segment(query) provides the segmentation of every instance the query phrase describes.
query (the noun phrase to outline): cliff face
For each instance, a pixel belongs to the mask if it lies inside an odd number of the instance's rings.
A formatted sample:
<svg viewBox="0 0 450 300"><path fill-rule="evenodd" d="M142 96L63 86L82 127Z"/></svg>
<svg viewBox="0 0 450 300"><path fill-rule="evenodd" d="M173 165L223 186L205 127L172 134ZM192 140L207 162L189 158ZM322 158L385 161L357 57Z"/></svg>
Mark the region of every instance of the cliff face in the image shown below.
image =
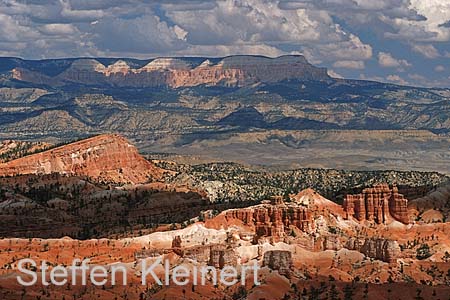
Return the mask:
<svg viewBox="0 0 450 300"><path fill-rule="evenodd" d="M408 200L404 198L404 196L398 193L398 189L395 186L391 189L387 184L384 184L365 189L361 194L353 195L347 195L344 201L344 209L347 215L347 218L355 218L359 221L365 221L374 222L378 224L387 223L393 218L403 223L408 224L409 222L407 207Z"/></svg>
<svg viewBox="0 0 450 300"><path fill-rule="evenodd" d="M29 174L45 174L56 173L80 176L87 176L97 180L120 183L132 183L136 184L159 179L164 172L138 154L137 149L133 146L123 137L116 135L102 135L80 141L39 153L20 158L0 165L0 176L9 176Z"/></svg>
<svg viewBox="0 0 450 300"><path fill-rule="evenodd" d="M266 251L263 258L263 266L266 266L273 270L278 270L279 274L283 275L289 278L291 274L293 267L293 263L292 254L290 251L276 250Z"/></svg>
<svg viewBox="0 0 450 300"><path fill-rule="evenodd" d="M270 237L275 242L281 241L289 232L288 231L291 225L305 232L310 232L313 224L311 213L306 207L302 207L294 204L288 204L288 205L278 202L270 204L267 203L249 208L228 210L225 214L225 219L237 219L241 221L246 225L253 226L255 227L255 242L258 242L259 239L263 237Z"/></svg>
<svg viewBox="0 0 450 300"><path fill-rule="evenodd" d="M326 69L314 67L301 56L285 56L273 59L265 57L247 56L231 56L214 63L205 58L201 64L196 65L182 58L157 58L141 68L131 68L124 60L119 60L109 66L105 66L95 59L78 59L71 63L70 67L55 76L50 76L28 69L23 66L17 67L10 71L12 78L23 81L54 86L59 86L71 83L94 85L107 85L127 87L151 87L166 86L174 88L203 85L234 86L244 86L259 82L272 83L290 79L307 80L330 80Z"/></svg>
<svg viewBox="0 0 450 300"><path fill-rule="evenodd" d="M391 263L396 261L396 259L400 257L401 250L399 245L397 241L382 239L378 238L366 239L362 239L350 238L346 244L346 248L358 251L369 257Z"/></svg>

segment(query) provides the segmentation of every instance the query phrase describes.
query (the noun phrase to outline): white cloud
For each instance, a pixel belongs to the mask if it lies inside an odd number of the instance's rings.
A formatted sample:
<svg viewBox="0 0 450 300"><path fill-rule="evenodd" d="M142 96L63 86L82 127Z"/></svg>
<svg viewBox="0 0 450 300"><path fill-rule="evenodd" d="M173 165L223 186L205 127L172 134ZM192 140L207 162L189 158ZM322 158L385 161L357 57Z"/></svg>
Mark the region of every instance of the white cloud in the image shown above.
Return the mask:
<svg viewBox="0 0 450 300"><path fill-rule="evenodd" d="M277 48L266 45L262 45L246 44L241 42L234 45L190 45L186 48L178 51L174 51L169 54L171 56L181 56L185 55L190 56L198 56L217 57L233 55L264 55L270 57L277 57L282 55L289 54Z"/></svg>
<svg viewBox="0 0 450 300"><path fill-rule="evenodd" d="M354 61L350 60L348 61L338 61L333 64L333 67L337 68L356 69L364 69L365 67L365 65L363 61Z"/></svg>
<svg viewBox="0 0 450 300"><path fill-rule="evenodd" d="M378 62L380 66L388 68L408 67L411 67L411 65L407 60L399 59L394 58L390 53L382 52L381 51L378 55Z"/></svg>
<svg viewBox="0 0 450 300"><path fill-rule="evenodd" d="M402 85L407 85L410 84L398 75L388 75L386 78L387 81Z"/></svg>
<svg viewBox="0 0 450 300"><path fill-rule="evenodd" d="M345 77L343 76L331 69L328 70L328 75L331 77L335 78L342 79Z"/></svg>
<svg viewBox="0 0 450 300"><path fill-rule="evenodd" d="M407 76L411 79L415 80L417 82L422 82L426 81L426 78L424 76L417 74L410 74Z"/></svg>
<svg viewBox="0 0 450 300"><path fill-rule="evenodd" d="M423 55L424 57L429 59L433 59L437 58L441 56L439 52L433 45L429 44L417 44L412 46L412 50Z"/></svg>
<svg viewBox="0 0 450 300"><path fill-rule="evenodd" d="M411 74L428 78L430 84L442 80L441 86L450 85L438 77L441 68L420 68L425 59L450 57L450 29L447 25L450 19L450 1L446 0L219 0L162 0L158 1L114 0L0 0L0 54L33 58L79 56L127 56L145 58L160 56L180 56L184 55L219 56L238 54L257 54L275 56L292 53L301 53L312 63L334 68L329 73L340 77L336 70L357 78L362 73L368 74L366 78L386 81L386 77L373 76L384 73L379 68L393 68L398 75L408 67ZM409 53L404 53L405 45L421 55L414 56L414 67ZM370 31L374 39L365 39L367 35L358 35L361 29ZM373 49L369 43L377 43L377 55L373 61ZM401 77L390 76L391 82L400 82ZM382 48L386 43L390 43L389 50ZM419 78L405 78L415 83Z"/></svg>
<svg viewBox="0 0 450 300"><path fill-rule="evenodd" d="M0 12L0 36L2 42L25 42L37 38L39 35L37 31L32 28L27 27L27 26L14 18L8 15L2 14Z"/></svg>
<svg viewBox="0 0 450 300"><path fill-rule="evenodd" d="M185 40L186 34L182 28L176 25L172 27L162 20L150 11L143 11L143 14L133 19L127 18L118 18L114 16L110 16L102 18L92 28L92 41L101 49L107 52L150 53L161 53L179 50L187 47Z"/></svg>
<svg viewBox="0 0 450 300"><path fill-rule="evenodd" d="M342 60L366 60L372 57L372 47L364 43L356 36L343 30L339 25L335 24L330 14L326 11L312 10L284 10L279 8L276 1L271 2L260 0L244 0L238 1L226 0L219 1L214 9L206 11L183 11L177 10L167 11L168 17L189 33L186 37L189 44L198 48L212 46L230 46L243 43L247 45L265 45L281 49L289 47L293 50L279 50L287 52L294 50L300 51L311 60L315 62Z"/></svg>
<svg viewBox="0 0 450 300"><path fill-rule="evenodd" d="M71 1L63 0L58 1L60 2L62 8L61 13L61 17L68 19L69 19L74 22L89 22L94 21L104 16L104 12L101 10L76 10L72 9L70 2Z"/></svg>
<svg viewBox="0 0 450 300"><path fill-rule="evenodd" d="M446 70L444 66L440 65L437 66L433 69L437 72L444 72Z"/></svg>
<svg viewBox="0 0 450 300"><path fill-rule="evenodd" d="M346 0L283 0L279 6L285 9L309 9L324 10L337 17L346 21L347 25L361 25L367 28L369 26L375 31L377 31L388 38L410 42L415 41L442 42L450 40L450 29L446 26L441 26L450 20L450 1L446 0Z"/></svg>
<svg viewBox="0 0 450 300"><path fill-rule="evenodd" d="M73 34L77 31L76 27L70 24L46 24L38 28L42 33L50 35L69 35Z"/></svg>

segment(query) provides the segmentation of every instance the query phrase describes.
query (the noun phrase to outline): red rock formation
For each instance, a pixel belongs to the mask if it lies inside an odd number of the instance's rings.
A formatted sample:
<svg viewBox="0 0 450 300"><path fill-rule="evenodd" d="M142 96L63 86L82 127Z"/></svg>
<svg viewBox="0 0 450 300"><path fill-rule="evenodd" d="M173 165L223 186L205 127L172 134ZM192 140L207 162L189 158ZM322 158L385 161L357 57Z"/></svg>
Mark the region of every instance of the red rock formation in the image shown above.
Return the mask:
<svg viewBox="0 0 450 300"><path fill-rule="evenodd" d="M385 223L389 221L391 217L405 224L409 223L409 219L407 209L407 204L408 200L404 198L404 196L398 193L398 189L394 186L391 190L387 183L370 188L364 189L362 193L355 195L347 195L343 206L348 219L353 217L360 221L366 220L370 222L375 222L378 224Z"/></svg>
<svg viewBox="0 0 450 300"><path fill-rule="evenodd" d="M293 266L292 255L291 251L279 250L274 250L272 251L268 251L264 253L263 266L266 266L273 270L278 270L279 274L283 275L289 278L291 274Z"/></svg>
<svg viewBox="0 0 450 300"><path fill-rule="evenodd" d="M391 262L395 262L400 257L401 251L400 247L397 241L390 240L377 238L367 239L360 239L350 238L346 245L346 248L358 251L369 257L391 263Z"/></svg>
<svg viewBox="0 0 450 300"><path fill-rule="evenodd" d="M97 180L120 183L143 183L161 178L163 170L159 168L139 155L137 149L133 146L123 137L116 135L109 135L107 134L94 137L14 160L0 165L0 176L9 176L29 174L47 174L56 173L81 176L87 176Z"/></svg>
<svg viewBox="0 0 450 300"><path fill-rule="evenodd" d="M211 246L210 249L210 257L209 264L210 266L214 266L216 268L222 268L225 266L236 266L238 260L233 248L229 247L228 249L226 246L216 245L218 246Z"/></svg>
<svg viewBox="0 0 450 300"><path fill-rule="evenodd" d="M255 231L256 235L255 240L257 241L262 237L270 237L275 241L280 241L285 235L290 226L293 226L305 232L309 232L313 223L310 211L306 207L298 206L294 204L282 205L261 204L250 208L228 210L225 214L226 219L237 219L241 221L246 225L255 226Z"/></svg>
<svg viewBox="0 0 450 300"><path fill-rule="evenodd" d="M182 244L181 236L175 236L172 241L172 248L181 248Z"/></svg>

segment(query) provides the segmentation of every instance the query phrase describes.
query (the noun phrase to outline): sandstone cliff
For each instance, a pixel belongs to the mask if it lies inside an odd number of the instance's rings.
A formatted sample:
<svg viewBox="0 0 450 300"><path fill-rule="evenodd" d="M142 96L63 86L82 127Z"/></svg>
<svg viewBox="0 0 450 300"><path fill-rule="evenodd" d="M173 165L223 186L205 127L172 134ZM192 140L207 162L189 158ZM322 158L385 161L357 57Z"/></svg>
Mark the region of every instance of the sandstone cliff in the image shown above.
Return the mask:
<svg viewBox="0 0 450 300"><path fill-rule="evenodd" d="M95 59L78 59L71 63L70 67L53 77L21 67L17 67L10 71L13 79L52 86L59 86L71 83L94 85L108 85L124 87L151 87L166 86L174 88L204 85L235 86L244 86L259 82L272 83L290 79L305 80L330 80L326 69L315 67L308 63L303 56L284 56L277 58L271 58L256 56L229 56L215 63L205 58L203 62L197 65L182 58L158 58L151 61L146 65L140 68L131 68L124 60L119 60L109 66L105 66Z"/></svg>
<svg viewBox="0 0 450 300"><path fill-rule="evenodd" d="M393 220L392 218L406 224L410 222L409 221L407 206L408 200L404 198L404 196L398 193L398 189L395 186L391 189L387 184L381 184L370 188L364 189L361 194L353 195L347 195L344 201L344 208L348 218L355 218L359 221L365 221L374 222L378 224L387 223Z"/></svg>
<svg viewBox="0 0 450 300"><path fill-rule="evenodd" d="M23 157L6 163L0 164L0 176L9 176L29 174L47 174L56 173L81 176L87 176L96 180L119 183L144 183L148 181L157 180L161 178L163 170L159 168L139 155L138 150L124 138L120 136L107 134L90 138L35 154Z"/></svg>
<svg viewBox="0 0 450 300"><path fill-rule="evenodd" d="M361 239L354 238L350 238L346 244L346 248L358 251L369 257L391 263L391 262L395 262L397 258L399 258L401 251L400 247L397 241L390 240L377 238Z"/></svg>
<svg viewBox="0 0 450 300"><path fill-rule="evenodd" d="M280 198L275 198L272 203L264 202L263 204L243 209L234 209L226 211L224 215L226 220L240 220L245 225L254 227L255 233L254 241L258 242L261 238L266 237L270 238L273 242L281 241L290 231L291 226L296 228L304 232L309 232L312 230L313 224L311 212L305 207L290 203L284 204Z"/></svg>
<svg viewBox="0 0 450 300"><path fill-rule="evenodd" d="M273 270L278 270L279 274L283 275L289 278L291 274L293 267L293 262L292 255L291 251L281 250L274 250L270 251L265 251L263 259L263 266L266 266Z"/></svg>

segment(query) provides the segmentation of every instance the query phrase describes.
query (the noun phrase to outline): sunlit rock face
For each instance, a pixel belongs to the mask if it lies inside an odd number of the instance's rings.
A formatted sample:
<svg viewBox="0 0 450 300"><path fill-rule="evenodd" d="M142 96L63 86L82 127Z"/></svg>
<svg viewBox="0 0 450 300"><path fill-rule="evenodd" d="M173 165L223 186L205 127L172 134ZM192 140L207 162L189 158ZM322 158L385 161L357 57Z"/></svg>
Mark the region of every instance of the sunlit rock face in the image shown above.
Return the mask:
<svg viewBox="0 0 450 300"><path fill-rule="evenodd" d="M163 171L140 156L136 148L132 145L123 137L116 135L110 135L106 134L84 140L14 160L0 165L0 176L9 176L29 174L45 174L58 173L79 176L87 176L94 179L111 182L122 183L143 183L160 177Z"/></svg>
<svg viewBox="0 0 450 300"><path fill-rule="evenodd" d="M347 214L347 218L355 218L359 221L364 221L375 222L379 224L389 222L393 219L406 224L409 223L408 210L407 212L408 200L404 196L398 193L397 187L390 188L386 183L382 185L378 185L371 188L364 189L361 194L353 195L347 195L344 204L344 208Z"/></svg>
<svg viewBox="0 0 450 300"><path fill-rule="evenodd" d="M257 83L273 83L285 80L330 80L326 69L315 67L308 63L303 56L284 56L277 58L271 58L255 56L231 56L215 62L205 58L201 63L195 64L182 58L158 58L153 60L141 67L132 68L125 60L119 60L107 66L94 59L78 59L71 63L70 67L55 76L50 76L24 68L14 68L11 73L12 78L27 82L57 86L76 83L77 84L102 85L130 87L154 87L165 86L173 88L190 87L202 85L215 86L233 86L240 87Z"/></svg>

